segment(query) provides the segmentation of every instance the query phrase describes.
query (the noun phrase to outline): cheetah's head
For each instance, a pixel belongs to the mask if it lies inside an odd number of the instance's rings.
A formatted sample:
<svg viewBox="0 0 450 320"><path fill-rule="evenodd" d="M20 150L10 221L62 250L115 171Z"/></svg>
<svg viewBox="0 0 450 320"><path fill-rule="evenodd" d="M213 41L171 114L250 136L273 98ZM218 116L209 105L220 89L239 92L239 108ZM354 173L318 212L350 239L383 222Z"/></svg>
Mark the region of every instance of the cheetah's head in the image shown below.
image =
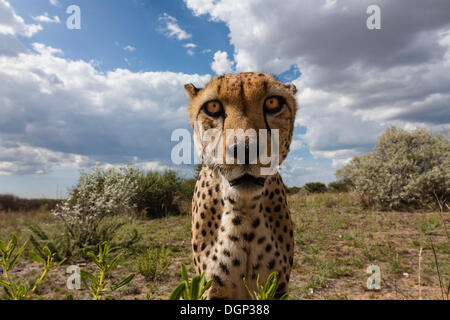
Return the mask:
<svg viewBox="0 0 450 320"><path fill-rule="evenodd" d="M195 142L197 149L202 156L203 163L214 167L219 175L233 187L240 189L257 189L264 185L265 178L276 173L277 166L282 163L288 154L293 132L297 106L295 98L296 88L293 84L282 84L270 75L263 73L242 73L240 74L228 74L214 78L204 88L200 89L191 84L185 85L186 92L190 100L189 107L189 118L194 131ZM266 162L270 157L270 163Z"/></svg>

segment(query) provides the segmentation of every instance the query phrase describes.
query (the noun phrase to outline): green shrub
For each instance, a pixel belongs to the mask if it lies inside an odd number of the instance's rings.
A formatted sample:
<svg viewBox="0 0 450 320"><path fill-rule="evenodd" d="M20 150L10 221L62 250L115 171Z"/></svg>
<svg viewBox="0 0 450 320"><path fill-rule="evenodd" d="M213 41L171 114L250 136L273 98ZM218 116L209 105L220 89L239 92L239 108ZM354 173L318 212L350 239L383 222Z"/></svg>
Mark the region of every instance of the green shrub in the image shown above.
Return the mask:
<svg viewBox="0 0 450 320"><path fill-rule="evenodd" d="M91 300L99 300L103 293L115 291L127 285L131 282L135 275L131 274L116 283L111 284L109 279L112 271L117 265L121 254L116 255L113 259L109 257L109 246L108 242L105 242L99 246L98 256L92 252L89 252L89 256L97 266L98 270L95 274L82 270L81 274L83 282L87 285L87 282L90 281L89 289L90 289ZM111 297L107 297L107 299L111 299Z"/></svg>
<svg viewBox="0 0 450 320"><path fill-rule="evenodd" d="M150 171L146 173L140 171L136 178L137 186L137 191L133 199L137 209L140 212L145 212L146 217L154 218L166 216L170 213L179 213L179 209L174 201L177 194L180 190L180 184L183 180L177 176L176 172L169 170L162 173Z"/></svg>
<svg viewBox="0 0 450 320"><path fill-rule="evenodd" d="M183 297L183 300L201 300L205 299L203 296L206 291L210 288L212 284L212 280L207 281L204 273L200 276L198 275L193 277L191 282L189 280L187 270L183 263L181 266L181 274L182 280L180 284L175 288L169 297L169 300L179 300Z"/></svg>
<svg viewBox="0 0 450 320"><path fill-rule="evenodd" d="M295 186L293 187L289 187L291 188L287 187L286 189L286 193L289 195L295 194L299 192L302 189L300 188Z"/></svg>
<svg viewBox="0 0 450 320"><path fill-rule="evenodd" d="M29 299L35 292L40 285L45 279L50 271L55 265L55 255L48 247L44 247L42 250L46 255L44 259L35 254L34 252L30 251L30 258L39 263L43 266L43 270L40 276L31 281L27 286L24 281L20 284L15 283L11 277L10 272L15 266L22 255L27 244L27 242L17 250L17 239L14 234L6 246L0 239L0 260L2 268L2 275L0 278L0 284L4 289L9 300L20 300ZM63 263L63 259L57 266Z"/></svg>
<svg viewBox="0 0 450 320"><path fill-rule="evenodd" d="M111 241L116 233L125 223L119 219L110 218L116 215L134 209L134 205L132 200L136 193L137 188L136 183L139 172L132 166L116 168L105 170L97 167L89 172L82 172L77 185L68 199L58 206L51 212L56 216L62 219L64 226L64 232L53 241L56 242L69 242L73 252L77 249L87 250L85 249L96 251L97 244L106 241ZM36 240L38 238L43 241L47 241L49 237L32 229ZM138 238L137 231L131 238Z"/></svg>
<svg viewBox="0 0 450 320"><path fill-rule="evenodd" d="M334 192L339 193L348 192L352 190L352 185L350 181L348 180L341 180L337 181L331 182L328 184L328 191L330 192Z"/></svg>
<svg viewBox="0 0 450 320"><path fill-rule="evenodd" d="M260 284L260 279L259 274L256 281L257 287L257 292L255 291L252 292L249 287L245 278L243 280L245 286L250 295L253 300L271 300L275 299L279 285L278 272L273 272L268 277L264 286ZM288 300L288 295L287 293L278 298L281 300Z"/></svg>
<svg viewBox="0 0 450 320"><path fill-rule="evenodd" d="M336 172L336 176L342 181L350 181L363 202L367 205L377 205L384 209L396 209L394 210L425 208L434 208L439 207L442 211L448 202L450 193L450 145L449 132L445 135L420 129L411 132L391 127L380 137L373 152L368 153L360 157L354 157L351 162Z"/></svg>
<svg viewBox="0 0 450 320"><path fill-rule="evenodd" d="M303 187L307 192L312 193L322 193L327 192L327 186L324 184L320 182L311 182L313 183L308 183Z"/></svg>
<svg viewBox="0 0 450 320"><path fill-rule="evenodd" d="M165 273L172 262L171 253L168 248L149 248L138 260L138 269L140 274L144 276L147 281L152 281L159 280Z"/></svg>

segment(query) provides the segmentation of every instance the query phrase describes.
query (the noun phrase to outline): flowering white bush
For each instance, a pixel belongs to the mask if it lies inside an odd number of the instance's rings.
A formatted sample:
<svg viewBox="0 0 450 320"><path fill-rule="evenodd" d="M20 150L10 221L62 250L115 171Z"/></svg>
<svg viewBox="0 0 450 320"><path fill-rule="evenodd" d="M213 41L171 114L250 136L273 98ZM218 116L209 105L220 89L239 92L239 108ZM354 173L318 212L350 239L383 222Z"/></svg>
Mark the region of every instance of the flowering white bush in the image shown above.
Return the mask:
<svg viewBox="0 0 450 320"><path fill-rule="evenodd" d="M90 172L81 172L78 184L71 194L69 198L56 208L52 213L63 220L70 235L78 247L84 247L88 245L95 245L107 239L103 239L112 228L116 230L122 225L110 226L109 230L99 227L106 216L129 210L133 207L132 199L135 195L137 190L136 179L138 172L133 166L105 170L97 167Z"/></svg>
<svg viewBox="0 0 450 320"><path fill-rule="evenodd" d="M433 133L423 129L410 132L393 127L388 129L379 139L373 152L368 153L360 157L353 158L351 162L336 172L337 177L342 180L350 181L356 191L367 204L377 204L386 209L399 209L435 207L437 203L442 211L450 196L450 147L449 134Z"/></svg>

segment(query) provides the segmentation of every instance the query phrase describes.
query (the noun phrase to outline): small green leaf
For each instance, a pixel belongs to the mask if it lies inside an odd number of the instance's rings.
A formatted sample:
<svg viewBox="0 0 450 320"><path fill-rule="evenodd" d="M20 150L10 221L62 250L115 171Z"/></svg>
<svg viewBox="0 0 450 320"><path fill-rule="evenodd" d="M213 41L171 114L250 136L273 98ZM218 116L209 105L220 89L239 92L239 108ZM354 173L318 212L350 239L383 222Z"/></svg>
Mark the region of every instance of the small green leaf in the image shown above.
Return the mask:
<svg viewBox="0 0 450 320"><path fill-rule="evenodd" d="M123 287L131 282L135 276L134 274L130 274L128 277L124 278L121 282L116 285L110 288L112 289L110 290L114 291L119 289Z"/></svg>
<svg viewBox="0 0 450 320"><path fill-rule="evenodd" d="M184 264L181 264L181 272L182 280L187 281L188 281L188 277L187 270Z"/></svg>
<svg viewBox="0 0 450 320"><path fill-rule="evenodd" d="M185 289L185 282L183 281L175 288L169 297L168 300L180 300L182 293Z"/></svg>
<svg viewBox="0 0 450 320"><path fill-rule="evenodd" d="M45 262L45 260L43 259L34 252L32 251L29 252L29 257L33 260L39 263L44 264Z"/></svg>

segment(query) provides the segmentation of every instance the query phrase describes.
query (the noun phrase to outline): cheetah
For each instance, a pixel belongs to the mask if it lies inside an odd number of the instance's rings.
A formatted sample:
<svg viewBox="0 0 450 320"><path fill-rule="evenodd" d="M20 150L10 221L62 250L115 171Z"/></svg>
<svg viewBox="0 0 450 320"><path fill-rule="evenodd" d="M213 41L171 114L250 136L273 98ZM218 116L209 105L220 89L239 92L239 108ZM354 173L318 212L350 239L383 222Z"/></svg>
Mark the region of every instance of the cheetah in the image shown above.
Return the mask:
<svg viewBox="0 0 450 320"><path fill-rule="evenodd" d="M268 133L266 142L270 143L272 132L277 131L279 138L279 165L287 157L293 133L297 104L295 97L297 90L294 84L279 83L272 75L264 73L239 73L215 77L203 88L197 88L192 84L185 84L185 90L190 102L188 106L189 120L193 128L196 147L202 152L205 147L204 142L196 136L195 124L200 122L200 130L217 129L225 139L224 152L236 158L236 151L239 146L245 148L245 161L241 163L208 164L203 159L203 165L198 177L192 202L192 243L193 261L196 272L200 274L204 272L207 279L213 279L212 285L206 293L206 299L233 299L243 300L251 299L242 279L245 278L251 290L256 290L256 280L258 276L263 284L271 272L278 272L280 281L277 296L281 296L287 292L294 251L293 225L287 203L284 182L277 171L270 175L261 175L261 168L268 166L256 161L250 162L249 145L255 142L247 139L236 142L235 137L228 138L227 129L257 130L266 129Z"/></svg>

